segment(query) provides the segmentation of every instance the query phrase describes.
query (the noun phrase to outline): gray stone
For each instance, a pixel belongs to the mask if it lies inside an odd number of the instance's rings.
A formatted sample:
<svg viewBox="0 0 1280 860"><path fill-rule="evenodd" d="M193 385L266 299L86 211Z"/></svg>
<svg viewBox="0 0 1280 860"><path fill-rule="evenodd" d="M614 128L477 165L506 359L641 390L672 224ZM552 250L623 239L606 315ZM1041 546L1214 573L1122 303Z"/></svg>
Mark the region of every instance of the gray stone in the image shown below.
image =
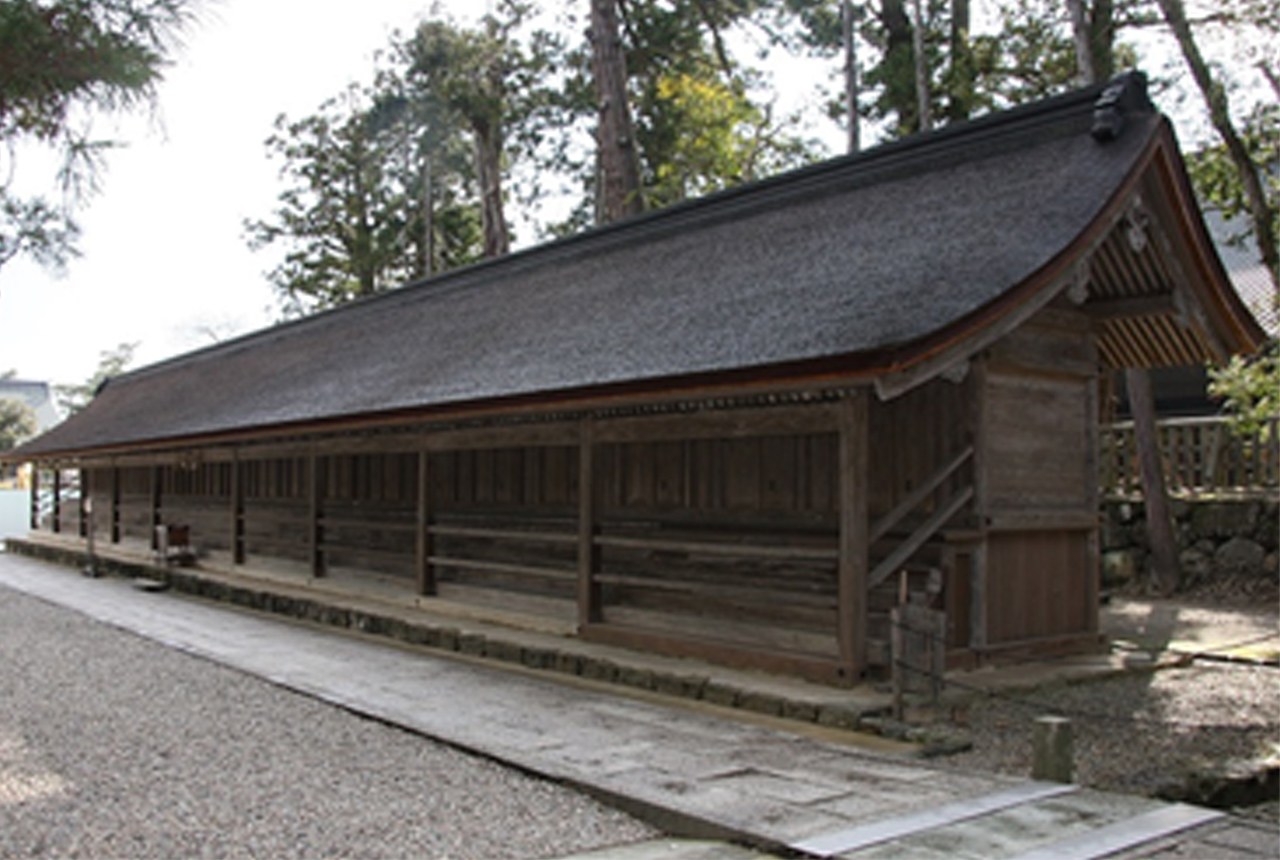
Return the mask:
<svg viewBox="0 0 1280 860"><path fill-rule="evenodd" d="M1107 585L1117 585L1129 583L1136 578L1142 566L1142 552L1132 549L1106 551L1102 557L1102 575L1103 583Z"/></svg>
<svg viewBox="0 0 1280 860"><path fill-rule="evenodd" d="M1262 506L1262 510L1254 536L1263 547L1269 551L1275 551L1280 549L1280 505L1269 502Z"/></svg>
<svg viewBox="0 0 1280 860"><path fill-rule="evenodd" d="M863 714L853 706L835 703L828 703L821 706L818 712L817 721L820 725L851 730L859 728Z"/></svg>
<svg viewBox="0 0 1280 860"><path fill-rule="evenodd" d="M1033 726L1033 753L1032 778L1037 780L1069 783L1073 782L1074 766L1073 728L1070 719L1054 716L1042 716L1035 720Z"/></svg>
<svg viewBox="0 0 1280 860"><path fill-rule="evenodd" d="M739 696L738 705L742 709L773 716L781 716L784 705L782 697L763 691L747 691Z"/></svg>
<svg viewBox="0 0 1280 860"><path fill-rule="evenodd" d="M1242 537L1252 535L1256 527L1260 513L1260 504L1247 500L1246 502L1214 502L1195 505L1191 515L1192 530L1197 539L1202 537L1223 538Z"/></svg>
<svg viewBox="0 0 1280 860"><path fill-rule="evenodd" d="M491 659L518 664L523 662L523 649L519 644L501 639L485 639L485 656Z"/></svg>
<svg viewBox="0 0 1280 860"><path fill-rule="evenodd" d="M462 633L458 638L458 644L457 649L460 653L477 656L484 656L486 645L486 638L483 634L477 633Z"/></svg>
<svg viewBox="0 0 1280 860"><path fill-rule="evenodd" d="M742 690L736 687L715 681L708 681L703 690L702 698L709 703L728 707L736 707Z"/></svg>
<svg viewBox="0 0 1280 860"><path fill-rule="evenodd" d="M1265 552L1259 544L1252 540L1237 537L1225 542L1214 554L1214 565L1216 573L1223 576L1261 576L1264 572Z"/></svg>
<svg viewBox="0 0 1280 860"><path fill-rule="evenodd" d="M1211 576L1214 569L1213 556L1199 549L1192 548L1184 550L1179 554L1179 565L1181 572L1182 585L1186 586L1206 580Z"/></svg>
<svg viewBox="0 0 1280 860"><path fill-rule="evenodd" d="M628 666L619 667L617 675L617 682L624 685L647 690L652 689L654 682L654 674L651 670Z"/></svg>

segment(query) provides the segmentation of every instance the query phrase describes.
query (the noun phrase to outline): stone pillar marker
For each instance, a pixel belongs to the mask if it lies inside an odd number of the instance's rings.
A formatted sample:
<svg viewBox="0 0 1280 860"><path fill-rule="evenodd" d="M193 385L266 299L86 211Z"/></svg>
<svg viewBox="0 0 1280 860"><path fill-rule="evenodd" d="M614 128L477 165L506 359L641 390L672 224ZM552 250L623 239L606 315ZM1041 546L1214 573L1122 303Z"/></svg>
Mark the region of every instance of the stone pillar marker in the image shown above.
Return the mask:
<svg viewBox="0 0 1280 860"><path fill-rule="evenodd" d="M1073 782L1073 730L1071 720L1062 717L1052 716L1042 716L1035 719L1033 730L1033 755L1032 778L1039 780L1066 783Z"/></svg>

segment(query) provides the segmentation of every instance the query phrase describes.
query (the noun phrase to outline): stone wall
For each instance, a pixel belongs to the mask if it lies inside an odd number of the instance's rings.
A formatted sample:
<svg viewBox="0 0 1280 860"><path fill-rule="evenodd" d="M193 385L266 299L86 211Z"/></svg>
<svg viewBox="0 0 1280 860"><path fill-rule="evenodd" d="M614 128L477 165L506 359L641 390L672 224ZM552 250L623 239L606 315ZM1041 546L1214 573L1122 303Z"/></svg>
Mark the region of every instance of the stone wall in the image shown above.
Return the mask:
<svg viewBox="0 0 1280 860"><path fill-rule="evenodd" d="M1273 500L1218 500L1194 501L1170 499L1170 509L1175 521L1183 588L1194 588L1219 582L1259 580L1276 580L1279 565L1277 544L1280 533L1280 504ZM1149 551L1143 502L1106 501L1103 505L1102 532L1102 571L1104 588L1119 588L1145 580L1149 573Z"/></svg>

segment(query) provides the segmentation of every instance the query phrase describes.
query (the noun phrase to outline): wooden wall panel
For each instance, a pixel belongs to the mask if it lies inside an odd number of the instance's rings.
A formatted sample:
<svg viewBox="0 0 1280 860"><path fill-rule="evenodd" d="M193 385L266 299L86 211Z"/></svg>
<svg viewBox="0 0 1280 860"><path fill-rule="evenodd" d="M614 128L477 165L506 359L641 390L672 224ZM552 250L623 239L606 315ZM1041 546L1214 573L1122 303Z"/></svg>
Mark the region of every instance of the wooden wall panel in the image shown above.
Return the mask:
<svg viewBox="0 0 1280 860"><path fill-rule="evenodd" d="M890 511L971 442L967 410L968 380L956 383L938 379L887 402L873 401L871 410L870 513L873 520ZM971 473L967 468L920 506L919 513L928 515L962 486L972 482Z"/></svg>
<svg viewBox="0 0 1280 860"><path fill-rule="evenodd" d="M1091 509L1090 489L1095 479L1090 472L1091 434L1097 432L1090 422L1089 403L1091 381L1087 379L1017 376L992 371L989 376L987 416L989 507L993 511L1079 511Z"/></svg>
<svg viewBox="0 0 1280 860"><path fill-rule="evenodd" d="M1086 633L1093 629L1089 582L1092 573L1088 532L1050 531L1000 532L990 536L987 550L988 576L987 603L988 644L994 645Z"/></svg>

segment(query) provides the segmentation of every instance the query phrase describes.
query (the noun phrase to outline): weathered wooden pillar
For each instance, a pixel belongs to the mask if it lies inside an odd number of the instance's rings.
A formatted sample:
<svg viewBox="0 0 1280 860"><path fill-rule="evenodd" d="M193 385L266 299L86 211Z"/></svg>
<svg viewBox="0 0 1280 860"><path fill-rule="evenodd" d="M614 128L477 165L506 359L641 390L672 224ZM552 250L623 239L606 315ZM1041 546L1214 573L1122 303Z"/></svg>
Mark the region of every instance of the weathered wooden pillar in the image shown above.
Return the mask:
<svg viewBox="0 0 1280 860"><path fill-rule="evenodd" d="M90 515L92 505L90 469L80 468L79 474L78 536L82 538L88 538L91 526Z"/></svg>
<svg viewBox="0 0 1280 860"><path fill-rule="evenodd" d="M320 578L326 575L324 552L323 500L325 489L325 462L312 450L308 455L308 529L309 541L308 556L312 577Z"/></svg>
<svg viewBox="0 0 1280 860"><path fill-rule="evenodd" d="M110 519L110 542L117 545L121 539L121 491L120 468L114 464L111 468L111 482Z"/></svg>
<svg viewBox="0 0 1280 860"><path fill-rule="evenodd" d="M239 452L235 450L230 467L230 484L229 491L230 513L230 525L229 544L232 566L244 564L246 559L245 548L245 515L244 488L242 476L242 466L239 456Z"/></svg>
<svg viewBox="0 0 1280 860"><path fill-rule="evenodd" d="M838 490L840 516L838 578L838 611L837 630L840 670L844 680L852 682L862 675L866 666L867 628L867 586L869 562L869 397L867 389L858 389L840 402L838 410L839 442Z"/></svg>
<svg viewBox="0 0 1280 860"><path fill-rule="evenodd" d="M424 449L418 452L418 462L416 500L416 525L415 562L417 590L420 595L428 596L436 594L435 568L432 562L432 544L431 527L432 523L431 494L430 451Z"/></svg>
<svg viewBox="0 0 1280 860"><path fill-rule="evenodd" d="M975 358L971 363L969 378L969 429L974 452L972 464L974 493L973 506L978 533L971 555L969 592L970 598L969 616L970 624L969 647L978 654L986 649L988 642L987 584L988 556L987 530L989 507L989 491L988 472L990 460L987 411L988 367L985 358Z"/></svg>
<svg viewBox="0 0 1280 860"><path fill-rule="evenodd" d="M40 502L39 498L40 478L40 468L39 463L31 463L30 496L30 519L29 526L32 531L38 531L40 527Z"/></svg>
<svg viewBox="0 0 1280 860"><path fill-rule="evenodd" d="M55 466L53 470L52 491L51 520L51 531L56 534L61 532L61 497L62 493L61 480L61 469Z"/></svg>
<svg viewBox="0 0 1280 860"><path fill-rule="evenodd" d="M153 465L150 470L151 485L150 490L150 542L152 551L158 551L160 548L157 530L162 524L162 465Z"/></svg>
<svg viewBox="0 0 1280 860"><path fill-rule="evenodd" d="M602 620L602 598L600 586L596 578L599 566L599 550L595 540L597 533L597 502L595 488L595 453L594 428L591 419L584 419L580 426L578 492L579 513L578 524L578 565L577 598L579 629Z"/></svg>

